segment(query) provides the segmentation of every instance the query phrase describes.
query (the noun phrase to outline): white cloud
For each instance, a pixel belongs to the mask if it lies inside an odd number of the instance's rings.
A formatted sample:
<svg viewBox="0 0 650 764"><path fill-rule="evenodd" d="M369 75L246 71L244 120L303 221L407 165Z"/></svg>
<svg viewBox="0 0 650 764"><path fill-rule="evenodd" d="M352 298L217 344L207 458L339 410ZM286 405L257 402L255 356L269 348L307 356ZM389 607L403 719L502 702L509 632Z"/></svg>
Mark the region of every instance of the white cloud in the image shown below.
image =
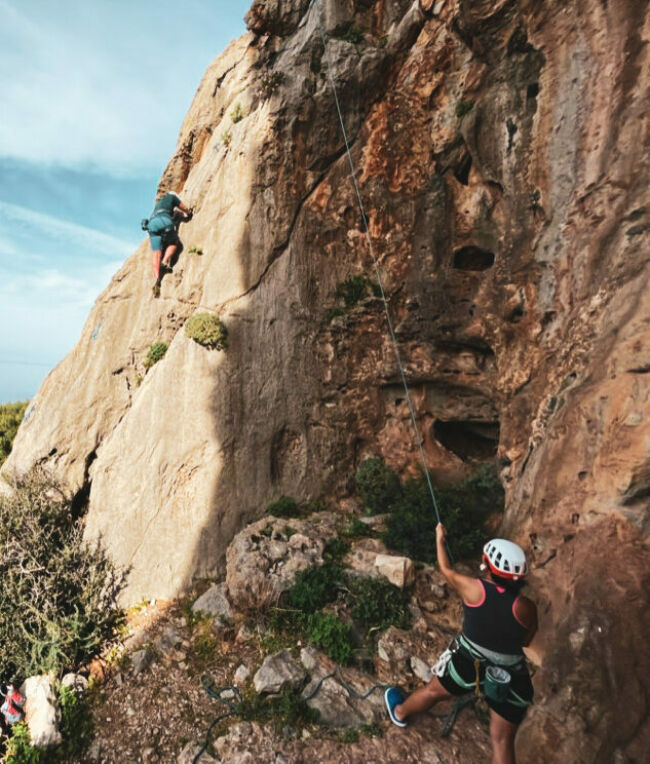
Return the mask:
<svg viewBox="0 0 650 764"><path fill-rule="evenodd" d="M162 165L173 150L179 127L207 63L222 50L230 39L244 31L242 17L250 0L235 0L226 8L215 8L214 2L163 0L155 3L61 0L55 3L33 0L19 4L17 0L0 0L0 66L3 72L0 153L31 160L70 163L88 161L113 167Z"/></svg>
<svg viewBox="0 0 650 764"><path fill-rule="evenodd" d="M109 256L114 259L117 254L125 257L137 247L137 240L127 241L96 230L31 210L22 206L0 202L0 222L5 232L0 239L0 255L14 255L22 249L15 243L28 237L32 240L30 246L38 246L44 253L55 247L59 248L63 247L68 257L76 252L81 255ZM11 232L11 239L7 235L7 231Z"/></svg>

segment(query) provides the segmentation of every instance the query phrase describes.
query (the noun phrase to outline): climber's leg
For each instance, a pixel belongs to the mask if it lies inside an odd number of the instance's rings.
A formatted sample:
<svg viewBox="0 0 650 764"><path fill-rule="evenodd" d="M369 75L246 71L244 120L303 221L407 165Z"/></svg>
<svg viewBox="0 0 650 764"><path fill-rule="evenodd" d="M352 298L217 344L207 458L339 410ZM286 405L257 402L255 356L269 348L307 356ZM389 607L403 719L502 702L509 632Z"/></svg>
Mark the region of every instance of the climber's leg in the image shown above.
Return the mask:
<svg viewBox="0 0 650 764"><path fill-rule="evenodd" d="M514 744L517 726L497 714L494 710L490 709L490 734L493 752L492 764L515 764L515 753Z"/></svg>

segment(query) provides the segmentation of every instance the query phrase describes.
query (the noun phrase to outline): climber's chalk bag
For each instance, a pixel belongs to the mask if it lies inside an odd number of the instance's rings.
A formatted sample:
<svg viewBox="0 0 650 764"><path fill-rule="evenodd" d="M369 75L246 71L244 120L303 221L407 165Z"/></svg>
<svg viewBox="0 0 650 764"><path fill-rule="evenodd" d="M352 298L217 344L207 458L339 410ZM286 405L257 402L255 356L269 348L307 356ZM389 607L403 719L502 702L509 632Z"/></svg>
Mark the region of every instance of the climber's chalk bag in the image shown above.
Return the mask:
<svg viewBox="0 0 650 764"><path fill-rule="evenodd" d="M484 687L484 693L486 697L496 702L502 703L507 701L510 689L511 677L510 673L503 668L491 665L487 667L485 674Z"/></svg>

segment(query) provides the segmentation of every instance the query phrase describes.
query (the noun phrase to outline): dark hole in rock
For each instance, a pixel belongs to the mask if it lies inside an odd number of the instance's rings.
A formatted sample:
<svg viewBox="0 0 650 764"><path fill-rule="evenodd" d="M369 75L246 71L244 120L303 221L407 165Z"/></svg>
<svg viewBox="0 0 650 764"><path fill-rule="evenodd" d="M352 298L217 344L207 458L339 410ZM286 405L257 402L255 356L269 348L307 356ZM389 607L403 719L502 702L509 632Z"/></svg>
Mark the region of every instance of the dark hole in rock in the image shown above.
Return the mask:
<svg viewBox="0 0 650 764"><path fill-rule="evenodd" d="M454 269L473 271L483 271L493 266L495 259L495 255L491 252L472 245L461 247L454 252L453 263Z"/></svg>
<svg viewBox="0 0 650 764"><path fill-rule="evenodd" d="M461 158L454 170L454 175L459 182L464 185L468 185L470 172L472 165L472 159L471 154L468 152L461 157Z"/></svg>
<svg viewBox="0 0 650 764"><path fill-rule="evenodd" d="M513 309L507 317L507 320L513 323L518 323L522 319L525 314L525 310L524 310L523 306L519 305Z"/></svg>
<svg viewBox="0 0 650 764"><path fill-rule="evenodd" d="M475 459L486 460L496 456L499 437L499 422L482 422L467 420L459 420L445 421L439 420L434 423L433 432L434 436L439 443L465 461Z"/></svg>
<svg viewBox="0 0 650 764"><path fill-rule="evenodd" d="M535 99L539 93L539 82L535 82L528 85L526 95L527 99Z"/></svg>
<svg viewBox="0 0 650 764"><path fill-rule="evenodd" d="M518 129L516 124L510 119L508 119L506 125L507 126L508 138L507 152L510 153L513 145L514 137Z"/></svg>

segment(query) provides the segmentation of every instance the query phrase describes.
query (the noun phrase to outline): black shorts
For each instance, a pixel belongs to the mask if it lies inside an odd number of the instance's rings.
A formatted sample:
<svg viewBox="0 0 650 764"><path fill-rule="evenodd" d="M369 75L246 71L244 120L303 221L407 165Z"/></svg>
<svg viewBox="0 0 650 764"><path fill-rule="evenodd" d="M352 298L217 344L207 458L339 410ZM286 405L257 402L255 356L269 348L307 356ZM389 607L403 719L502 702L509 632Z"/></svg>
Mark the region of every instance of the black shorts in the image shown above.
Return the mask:
<svg viewBox="0 0 650 764"><path fill-rule="evenodd" d="M533 688L529 673L524 662L519 666L507 669L511 676L511 688L523 701L532 702L533 696ZM486 697L485 699L489 707L500 716L512 724L519 725L523 720L529 706L520 706L508 701L498 702ZM454 669L465 682L475 682L476 674L474 659L461 648L453 654L450 662L453 662ZM438 679L443 687L453 695L462 695L473 691L458 685L451 676L448 666L443 676ZM479 666L479 678L482 686L488 663L483 661Z"/></svg>

